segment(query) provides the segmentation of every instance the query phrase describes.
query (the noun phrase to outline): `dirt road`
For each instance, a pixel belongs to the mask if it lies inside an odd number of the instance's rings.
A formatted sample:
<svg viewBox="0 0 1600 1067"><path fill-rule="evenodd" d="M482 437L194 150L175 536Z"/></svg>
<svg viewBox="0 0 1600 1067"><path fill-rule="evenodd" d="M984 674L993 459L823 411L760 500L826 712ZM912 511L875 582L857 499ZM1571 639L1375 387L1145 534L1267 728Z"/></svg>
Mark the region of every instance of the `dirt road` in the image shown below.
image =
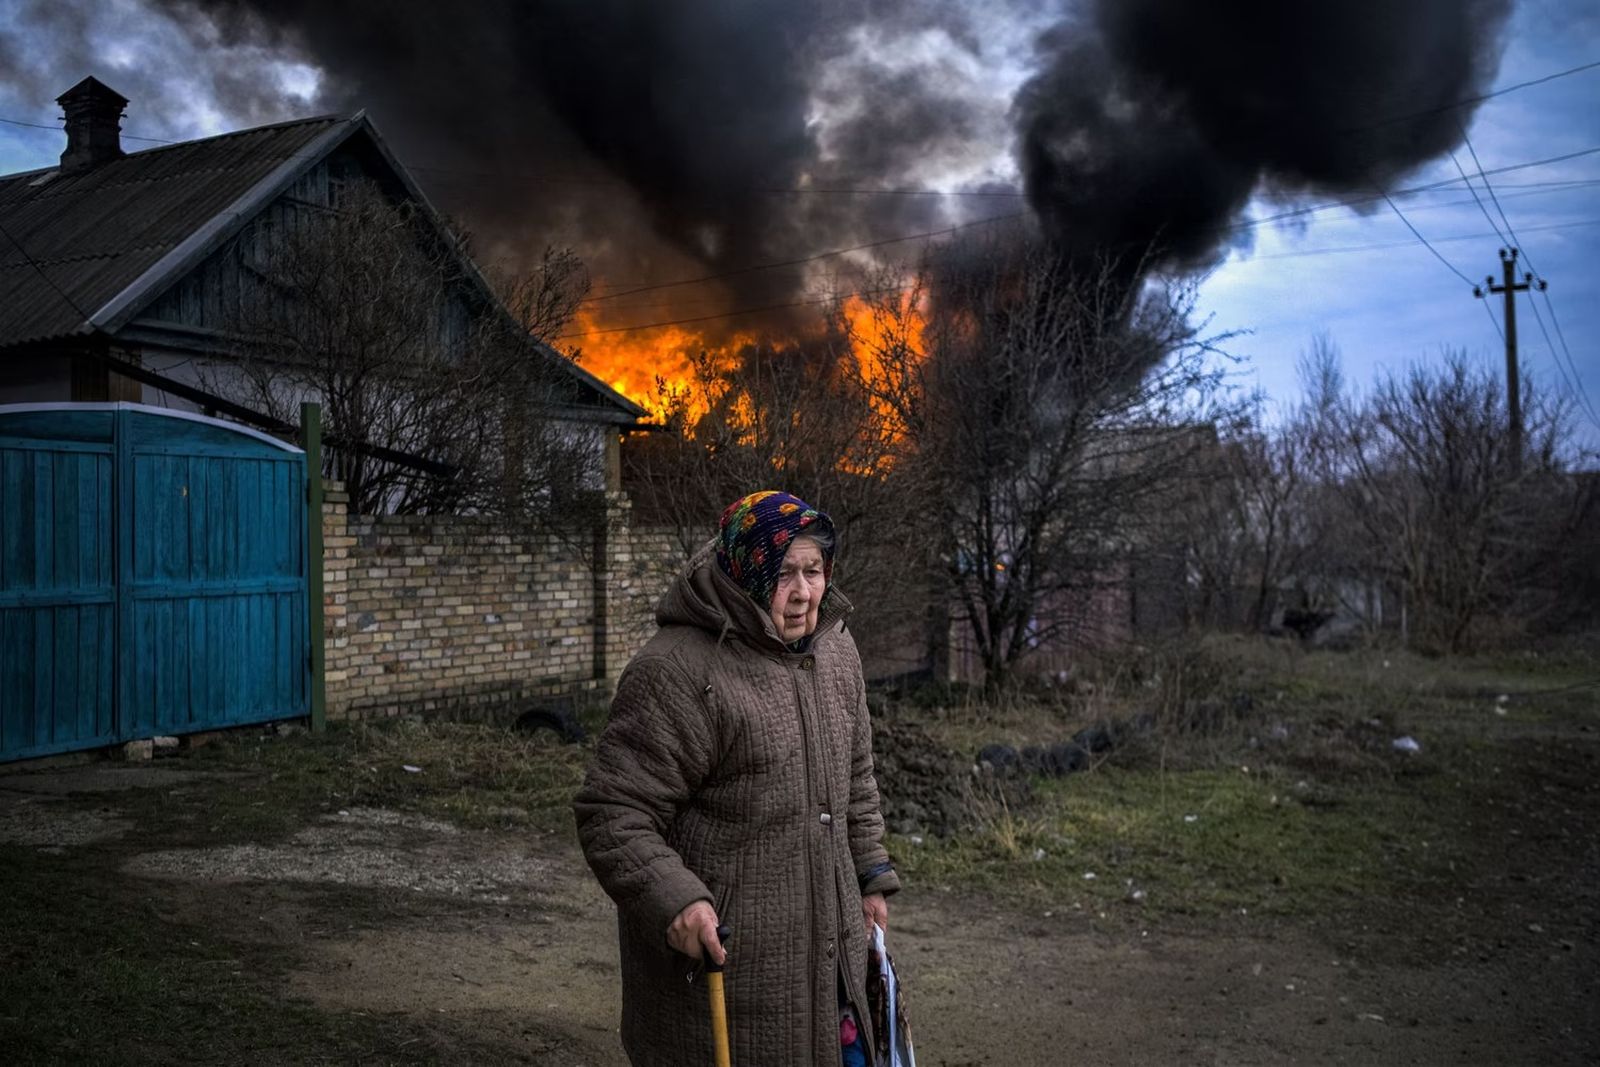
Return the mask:
<svg viewBox="0 0 1600 1067"><path fill-rule="evenodd" d="M354 1048L296 1046L290 1038L257 1054L260 1062L485 1062L605 1065L624 1064L616 1039L618 1000L612 911L563 832L462 831L447 822L374 807L328 812L285 839L194 846L181 828L204 816L217 791L256 787L249 775L190 773L177 761L144 768L92 768L0 779L0 856L63 893L90 892L110 922L150 924L168 941L215 949L185 972L206 995L196 967L301 1011L279 1027L375 1022ZM931 886L914 886L894 901L891 943L908 989L919 1056L925 1067L989 1064L1572 1064L1600 1062L1600 1008L1594 1000L1595 930L1552 915L1512 914L1473 934L1417 928L1400 938L1392 913L1377 906L1370 927L1257 919L1247 914L1204 920L1148 916L1134 903L1100 914L1067 905L1026 911ZM215 1061L176 1031L143 1034L148 1061L222 1062L239 1051L220 1038ZM55 1060L43 1042L30 1046L37 1063ZM7 1032L41 1024L11 1015Z"/></svg>

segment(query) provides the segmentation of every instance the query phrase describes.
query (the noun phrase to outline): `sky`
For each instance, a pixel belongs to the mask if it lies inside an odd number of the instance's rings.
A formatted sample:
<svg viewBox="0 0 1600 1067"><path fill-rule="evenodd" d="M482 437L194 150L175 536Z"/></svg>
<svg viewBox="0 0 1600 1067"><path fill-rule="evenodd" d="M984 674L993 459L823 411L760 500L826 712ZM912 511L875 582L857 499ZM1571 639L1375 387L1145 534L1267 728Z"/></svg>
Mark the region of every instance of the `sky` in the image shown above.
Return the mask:
<svg viewBox="0 0 1600 1067"><path fill-rule="evenodd" d="M1477 184L1488 218L1461 183L1455 164L1446 156L1403 183L1407 188L1458 179L1440 190L1392 198L1399 211L1451 266L1440 262L1387 204L1323 211L1294 227L1263 226L1252 250L1235 252L1203 282L1201 303L1217 328L1249 330L1228 347L1246 358L1263 391L1280 403L1297 397L1296 359L1321 332L1338 344L1349 379L1356 383L1457 349L1503 372L1505 347L1490 316L1503 320L1503 296L1480 300L1451 267L1479 285L1491 274L1500 282L1504 224L1491 197ZM1522 252L1520 271L1533 270L1550 285L1542 296L1518 295L1517 317L1520 365L1544 388L1570 393L1580 386L1595 412L1580 421L1591 446L1600 441L1600 191L1600 111L1600 67L1492 98L1482 104L1467 132L1478 159L1459 149L1454 156L1471 177L1481 162ZM1523 1L1513 12L1505 52L1492 91L1600 60L1600 5ZM1590 155L1496 175L1495 169L1587 151ZM1567 367L1550 313L1552 307L1574 364ZM1250 211L1256 217L1274 214L1276 206L1257 202ZM1542 313L1555 350L1541 331L1532 309Z"/></svg>
<svg viewBox="0 0 1600 1067"><path fill-rule="evenodd" d="M91 72L130 98L127 148L218 132L363 105L436 203L474 224L481 258L517 260L550 241L573 244L592 263L600 296L625 284L694 278L1024 211L1019 91L1069 50L1081 0L884 0L828 0L829 21L791 14L734 26L726 5L683 5L681 21L652 7L629 54L627 3L588 5L613 12L607 47L620 53L617 68L595 73L597 87L666 55L614 101L571 94L585 63L552 89L492 22L516 5L484 3L442 26L413 13L398 28L372 33L331 5L214 0L0 0L0 174L53 165L63 144L54 97ZM1516 0L1498 36L1499 64L1466 128L1467 142L1389 180L1390 199L1279 182L1292 192L1250 197L1233 217L1231 237L1197 269L1200 313L1240 362L1234 374L1283 409L1297 399L1296 360L1320 334L1337 344L1352 384L1457 350L1503 370L1502 298L1473 298L1514 229L1525 269L1548 281L1547 292L1517 297L1522 365L1540 387L1573 397L1586 443L1600 444L1600 66L1513 89L1600 60L1600 0ZM906 241L803 264L591 306L606 327L783 303L804 287L825 285L845 262L864 269L923 247ZM561 43L582 28L565 0L541 0L531 35ZM455 69L431 59L408 71L396 66L419 41L459 55ZM677 81L709 60L735 68L717 85ZM960 197L865 195L844 189L958 189ZM682 23L695 33L674 52L659 43ZM562 49L551 48L537 66L563 63ZM618 334L647 344L661 332Z"/></svg>

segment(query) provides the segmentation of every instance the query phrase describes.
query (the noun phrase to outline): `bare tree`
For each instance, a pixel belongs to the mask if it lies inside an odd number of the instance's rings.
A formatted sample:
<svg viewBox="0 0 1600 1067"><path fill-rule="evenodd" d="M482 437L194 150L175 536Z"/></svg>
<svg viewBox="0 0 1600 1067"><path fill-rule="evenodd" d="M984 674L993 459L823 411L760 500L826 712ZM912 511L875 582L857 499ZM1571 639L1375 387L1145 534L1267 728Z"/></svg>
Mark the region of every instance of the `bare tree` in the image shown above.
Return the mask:
<svg viewBox="0 0 1600 1067"><path fill-rule="evenodd" d="M587 266L572 248L545 247L538 264L528 270L497 273L490 279L502 303L526 335L547 344L553 344L561 332L572 320L591 288L591 279Z"/></svg>
<svg viewBox="0 0 1600 1067"><path fill-rule="evenodd" d="M953 246L923 265L909 301L896 293L879 301L873 330L875 379L867 383L907 440L903 462L920 479L945 597L978 650L988 682L1001 683L1028 652L1069 638L1098 591L1129 587L1139 566L1172 563L1164 551L1168 514L1200 456L1215 449L1214 424L1229 414L1222 403L1221 373L1204 360L1215 348L1192 326L1193 289L1163 284L1132 292L1116 280L1128 275L1109 268L1086 278L1041 244L1013 237Z"/></svg>
<svg viewBox="0 0 1600 1067"><path fill-rule="evenodd" d="M1250 513L1247 485L1258 474L1253 465L1261 457L1263 428L1253 422L1222 438L1215 459L1181 499L1180 516L1186 539L1185 621L1189 626L1230 628L1242 624L1245 611L1241 604L1251 583L1257 552L1257 527Z"/></svg>
<svg viewBox="0 0 1600 1067"><path fill-rule="evenodd" d="M1340 508L1335 520L1355 555L1347 566L1388 581L1400 594L1404 631L1429 647L1458 652L1474 645L1483 622L1526 621L1547 608L1549 596L1536 596L1537 573L1573 532L1574 516L1583 514L1584 480L1573 477L1574 451L1570 406L1540 390L1531 379L1524 382L1525 453L1519 465L1512 460L1503 388L1496 373L1455 352L1436 364L1420 364L1381 377L1371 393L1357 398L1344 391L1335 371L1323 374L1331 384L1320 402L1317 438L1322 479Z"/></svg>
<svg viewBox="0 0 1600 1067"><path fill-rule="evenodd" d="M1214 461L1197 471L1183 512L1189 536L1189 618L1192 623L1228 627L1242 625L1255 630L1267 629L1275 615L1281 590L1319 553L1323 539L1311 505L1316 489L1308 457L1310 428L1305 411L1298 411L1272 425L1260 400L1246 419L1226 428Z"/></svg>
<svg viewBox="0 0 1600 1067"><path fill-rule="evenodd" d="M569 381L555 352L536 342L532 331L552 332L581 296L585 279L570 253L548 254L545 269L526 283L507 283L511 307L496 302L468 259L461 238L440 226L417 205L393 199L372 184L347 184L335 206L277 205L241 237L235 248L241 282L225 326L245 349L240 365L213 372L212 388L290 422L300 399L318 399L324 405L328 474L343 481L358 512L498 511L517 515L554 514L583 497L573 473L593 468L592 443L552 416Z"/></svg>

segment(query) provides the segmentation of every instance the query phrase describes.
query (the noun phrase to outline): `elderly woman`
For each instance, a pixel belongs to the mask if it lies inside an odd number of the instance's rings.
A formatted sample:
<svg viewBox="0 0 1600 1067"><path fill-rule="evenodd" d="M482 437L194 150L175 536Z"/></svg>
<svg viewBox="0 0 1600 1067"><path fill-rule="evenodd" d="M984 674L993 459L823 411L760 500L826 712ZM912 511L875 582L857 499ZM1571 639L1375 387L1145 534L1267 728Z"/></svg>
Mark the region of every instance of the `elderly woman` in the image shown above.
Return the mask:
<svg viewBox="0 0 1600 1067"><path fill-rule="evenodd" d="M601 884L617 905L623 998L622 1039L632 1064L680 1067L711 1062L708 1000L697 974L702 958L725 959L715 928L728 924L726 988L733 1061L741 1067L864 1064L873 1045L865 994L868 936L872 923L887 927L886 898L899 884L885 850L859 655L843 623L851 607L831 582L835 537L829 517L787 493L768 491L745 496L723 512L718 537L694 557L657 606L658 632L624 670L599 747L574 805L582 847Z"/></svg>

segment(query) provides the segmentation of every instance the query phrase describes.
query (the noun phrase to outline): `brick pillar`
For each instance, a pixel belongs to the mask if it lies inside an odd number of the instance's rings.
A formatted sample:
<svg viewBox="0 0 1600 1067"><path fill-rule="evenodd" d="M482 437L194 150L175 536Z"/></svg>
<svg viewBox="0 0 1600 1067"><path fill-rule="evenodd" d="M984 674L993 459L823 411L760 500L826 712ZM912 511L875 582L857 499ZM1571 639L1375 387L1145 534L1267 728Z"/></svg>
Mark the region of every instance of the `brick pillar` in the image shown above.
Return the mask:
<svg viewBox="0 0 1600 1067"><path fill-rule="evenodd" d="M349 530L348 494L341 482L325 479L323 494L323 561L324 633L312 638L324 640L327 717L331 719L347 717L350 701L348 687L350 672L346 659L347 651L348 572L351 549L356 543Z"/></svg>
<svg viewBox="0 0 1600 1067"><path fill-rule="evenodd" d="M631 606L631 585L634 566L632 518L632 502L625 492L606 493L605 524L606 531L604 601L597 600L597 611L603 603L606 621L604 633L605 657L604 671L596 674L603 679L608 690L614 687L629 658L637 650L628 616Z"/></svg>

